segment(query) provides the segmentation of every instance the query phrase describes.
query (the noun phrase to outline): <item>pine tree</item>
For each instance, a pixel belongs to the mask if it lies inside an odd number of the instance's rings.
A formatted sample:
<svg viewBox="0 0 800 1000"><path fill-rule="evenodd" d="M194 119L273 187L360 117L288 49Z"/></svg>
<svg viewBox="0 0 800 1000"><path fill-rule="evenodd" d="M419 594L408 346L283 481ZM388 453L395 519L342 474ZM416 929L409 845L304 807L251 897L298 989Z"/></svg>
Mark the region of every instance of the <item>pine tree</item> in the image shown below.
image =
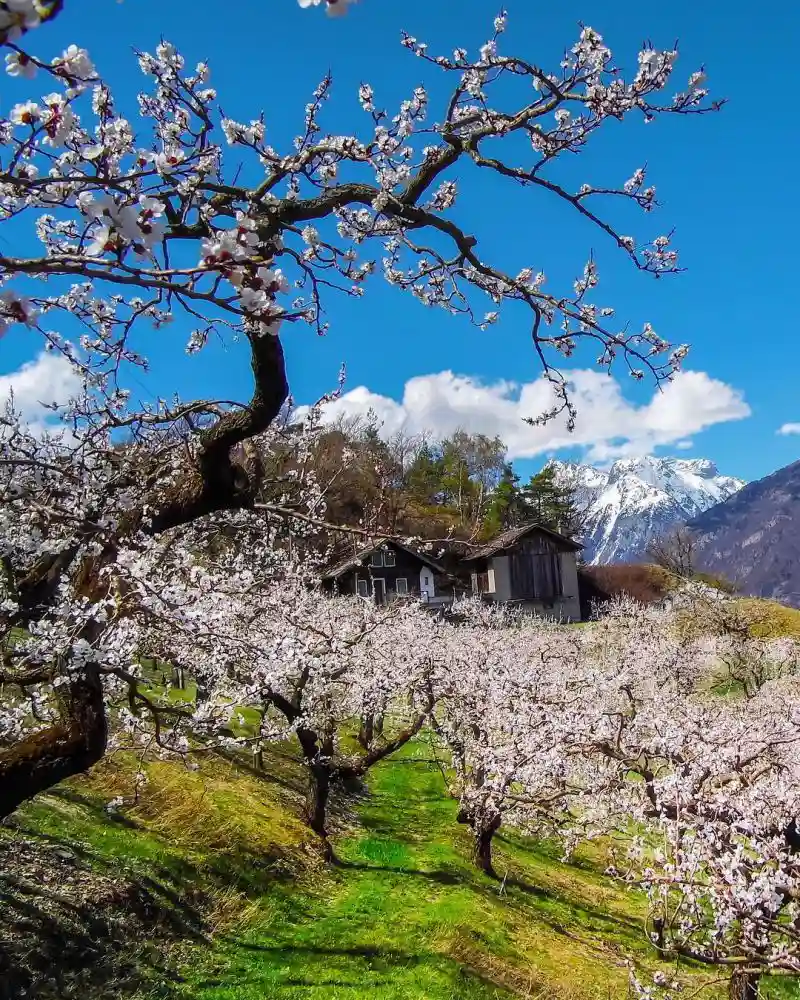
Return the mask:
<svg viewBox="0 0 800 1000"><path fill-rule="evenodd" d="M511 463L506 463L503 468L500 480L492 494L488 504L482 527L482 535L487 538L491 538L502 532L531 520L531 514L524 496L519 487L519 477L514 471Z"/></svg>
<svg viewBox="0 0 800 1000"><path fill-rule="evenodd" d="M425 505L432 505L440 501L443 488L442 483L444 476L444 465L441 455L429 443L424 443L421 447L408 467L406 474L406 482L409 495L416 501Z"/></svg>
<svg viewBox="0 0 800 1000"><path fill-rule="evenodd" d="M571 537L579 531L580 517L573 490L568 484L560 484L556 481L554 468L548 464L538 473L531 477L528 484L522 491L524 501L532 519L551 529Z"/></svg>

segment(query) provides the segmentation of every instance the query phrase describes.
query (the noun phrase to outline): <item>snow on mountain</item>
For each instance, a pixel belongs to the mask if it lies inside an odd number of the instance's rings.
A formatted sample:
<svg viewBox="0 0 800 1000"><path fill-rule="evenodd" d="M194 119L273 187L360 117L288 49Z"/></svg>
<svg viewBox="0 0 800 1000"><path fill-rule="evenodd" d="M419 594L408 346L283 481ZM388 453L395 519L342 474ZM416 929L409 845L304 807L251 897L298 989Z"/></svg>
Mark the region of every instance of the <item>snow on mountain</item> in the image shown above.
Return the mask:
<svg viewBox="0 0 800 1000"><path fill-rule="evenodd" d="M591 564L641 560L651 539L692 518L730 497L746 484L743 480L720 474L715 464L708 459L644 458L618 460L607 471L584 465L553 460L548 464L556 469L556 480L574 487L578 508L584 513L584 558Z"/></svg>

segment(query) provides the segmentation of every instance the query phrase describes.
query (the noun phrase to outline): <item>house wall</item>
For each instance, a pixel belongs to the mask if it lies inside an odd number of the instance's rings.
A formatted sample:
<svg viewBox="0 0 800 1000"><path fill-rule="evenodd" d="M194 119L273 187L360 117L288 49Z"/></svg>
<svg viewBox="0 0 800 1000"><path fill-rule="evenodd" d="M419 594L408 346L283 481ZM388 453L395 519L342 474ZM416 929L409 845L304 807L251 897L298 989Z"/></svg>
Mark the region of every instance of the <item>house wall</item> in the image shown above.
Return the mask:
<svg viewBox="0 0 800 1000"><path fill-rule="evenodd" d="M360 567L347 576L352 576L351 593L357 593L357 579L369 581L376 579L382 579L385 583L387 597L396 593L396 582L398 578L405 578L407 582L407 593L411 595L420 595L420 571L423 564L409 553L402 549L392 549L395 556L395 565L391 567L383 566L372 566L369 559ZM370 594L372 589L370 582Z"/></svg>
<svg viewBox="0 0 800 1000"><path fill-rule="evenodd" d="M562 583L562 596L546 603L539 601L515 601L511 590L510 561L508 556L496 556L478 565L478 572L489 572L490 587L494 578L494 589L483 595L484 599L499 603L512 602L514 606L523 608L541 616L567 622L581 620L580 602L578 587L577 561L573 551L564 551L559 554Z"/></svg>
<svg viewBox="0 0 800 1000"><path fill-rule="evenodd" d="M491 559L489 562L490 584L492 575L494 578L494 585L493 600L501 603L511 600L510 562L508 556L499 556Z"/></svg>
<svg viewBox="0 0 800 1000"><path fill-rule="evenodd" d="M343 595L358 594L358 580L367 581L369 595L373 592L373 581L379 579L384 581L387 599L397 594L397 578L405 578L407 582L407 595L420 597L420 575L422 571L429 574L434 582L435 603L449 603L453 598L453 583L446 577L436 573L424 563L403 549L390 546L395 555L395 565L390 567L384 566L372 566L368 557L360 567L350 570L339 577L335 584L331 583L327 585L328 589L335 589Z"/></svg>
<svg viewBox="0 0 800 1000"><path fill-rule="evenodd" d="M562 618L567 621L581 621L581 613L576 553L572 552L562 552L561 557L561 567L563 596L561 600Z"/></svg>

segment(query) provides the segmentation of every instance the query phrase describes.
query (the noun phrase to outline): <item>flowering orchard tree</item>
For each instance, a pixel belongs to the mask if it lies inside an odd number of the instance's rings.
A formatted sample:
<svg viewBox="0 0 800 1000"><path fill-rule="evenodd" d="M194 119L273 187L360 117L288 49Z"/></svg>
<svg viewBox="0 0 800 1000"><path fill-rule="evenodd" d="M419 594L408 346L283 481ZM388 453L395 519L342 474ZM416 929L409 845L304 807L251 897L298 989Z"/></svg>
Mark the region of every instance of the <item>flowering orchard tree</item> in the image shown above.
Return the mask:
<svg viewBox="0 0 800 1000"><path fill-rule="evenodd" d="M9 412L0 431L3 588L2 619L5 723L0 751L0 812L93 763L107 748L111 689L118 683L135 709L153 717L132 668L144 653L153 617L152 594L187 593L197 544L209 534L251 533L265 473L253 440L270 429L289 394L280 336L298 322L325 331L324 296L361 296L375 273L425 304L488 327L508 301L528 310L533 348L555 389L553 412L575 417L557 363L587 342L604 368L622 360L635 376L669 377L686 351L668 345L648 326L630 333L595 298L597 271L591 256L572 289L548 291L542 270L527 260L511 273L489 260L457 204L459 179L468 168L506 182L521 197L553 198L580 215L639 269L658 276L679 269L668 235L641 246L607 220L603 210L614 202L649 212L657 203L642 168L616 187L565 187L556 179L559 160L580 152L601 125L633 116L696 115L711 110L700 72L670 98L676 51L642 50L635 73L626 80L598 33L586 27L555 71L501 51L505 14L479 53L433 57L423 43L406 36L403 44L434 72L453 80L450 99L436 110L421 85L396 111L385 110L368 84L361 87L364 133L345 136L323 123L333 84L326 77L314 93L296 141L285 151L269 145L261 112L242 123L223 116L205 62L189 69L175 46L165 41L137 58L145 80L136 121L128 119L87 51L75 43L54 58L46 58L47 20L62 9L59 2L0 0L0 36L9 83L20 96L0 120L0 217L15 233L0 256L0 336L18 328L66 361L80 387L62 414L63 434L38 440ZM152 326L165 337L180 329L188 352L200 352L212 336L248 345L254 390L246 403L214 398L136 402L130 391L139 370L147 367L146 342ZM166 620L179 622L183 609L175 604Z"/></svg>
<svg viewBox="0 0 800 1000"><path fill-rule="evenodd" d="M436 712L436 730L449 751L455 773L453 792L459 799L458 821L469 826L474 839L473 853L476 866L494 877L492 839L504 822L530 833L552 830L566 814L571 796L581 790L572 780L565 751L573 706L581 701L572 689L578 674L579 642L558 626L464 601L458 609L470 622L459 629L458 640L448 649L439 681L440 698Z"/></svg>
<svg viewBox="0 0 800 1000"><path fill-rule="evenodd" d="M191 445L190 428L183 434L176 423L154 421L145 437L116 444L102 418L85 410L81 431L34 436L10 409L0 420L0 569L0 622L3 637L0 666L0 815L6 815L29 796L94 763L112 743L146 741L162 751L186 751L186 731L216 720L225 725L225 691L211 663L195 674L202 693L195 711L185 711L154 695L139 662L145 657L171 658L163 637L168 624L178 632L184 620L184 605L199 599L202 567L224 568L229 586L249 586L255 564L264 579L285 574L290 567L285 530L265 512L225 511L156 537L126 522L131 510L142 509L159 478L173 472ZM306 503L319 510L320 498L309 483L304 484ZM285 448L286 436L277 425L271 431ZM305 526L301 520L292 540L296 548ZM264 453L269 447L263 434L257 443Z"/></svg>
<svg viewBox="0 0 800 1000"><path fill-rule="evenodd" d="M733 651L731 635L688 640L680 635L680 622L663 612L618 605L602 624L602 640L588 639L596 666L594 719L577 742L601 773L594 786L606 790L592 805L599 824L630 831L631 818L640 825L644 835L633 839L616 872L644 887L651 902L650 938L662 952L731 970L730 995L737 1000L751 1000L759 995L759 978L766 971L796 975L800 970L798 939L800 884L798 817L800 726L797 671L800 647L784 639L768 643L742 635ZM708 693L708 681L723 659L763 664L770 651L780 661L782 677L764 682L745 697L731 699ZM583 724L593 718L587 710Z"/></svg>
<svg viewBox="0 0 800 1000"><path fill-rule="evenodd" d="M300 576L283 572L279 583L248 568L240 576L216 566L211 570L198 566L190 587L176 602L183 609L180 627L165 617L164 640L169 652L195 676L210 679L215 696L197 722L209 725L208 738L218 738L221 710L226 722L235 721L243 704L261 710L258 730L228 742L249 745L256 755L264 742L297 738L309 776L307 820L328 849L327 813L331 791L340 783L362 777L370 768L399 749L421 730L434 703L433 669L453 632L415 603L399 601L383 607L355 598L323 597ZM358 748L343 739L353 720L378 718L388 720L379 732L372 730Z"/></svg>

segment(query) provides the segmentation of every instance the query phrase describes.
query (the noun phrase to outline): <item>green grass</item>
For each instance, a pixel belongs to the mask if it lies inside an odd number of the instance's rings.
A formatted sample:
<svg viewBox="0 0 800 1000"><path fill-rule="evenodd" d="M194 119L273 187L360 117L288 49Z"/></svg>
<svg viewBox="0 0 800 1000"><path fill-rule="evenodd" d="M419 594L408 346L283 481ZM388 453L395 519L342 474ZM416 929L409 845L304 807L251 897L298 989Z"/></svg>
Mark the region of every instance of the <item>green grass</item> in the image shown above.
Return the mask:
<svg viewBox="0 0 800 1000"><path fill-rule="evenodd" d="M755 636L766 639L785 637L791 637L800 639L800 610L786 606L775 601L759 598L741 598L736 602L748 615L752 615L751 631Z"/></svg>
<svg viewBox="0 0 800 1000"><path fill-rule="evenodd" d="M659 967L643 935L644 900L601 875L605 862L600 844L583 851L571 865L560 862L557 845L532 841L501 830L495 858L502 884L484 877L471 866L467 832L455 822L456 804L446 796L442 775L426 740L422 740L373 770L367 783L336 802L332 824L339 865L323 866L315 845L298 819L304 776L290 747L270 752L266 778L217 758L205 757L199 771L191 772L174 763L148 763L149 782L139 803L114 820L102 808L114 794L129 794L137 766L130 756L117 755L85 778L74 780L22 808L17 817L25 838L78 845L95 866L146 882L163 907L203 916L209 941L172 945L166 965L178 974L172 982L151 967L138 985L141 1000L170 997L203 1000L361 1000L498 1000L513 997L565 1000L622 1000L627 997L627 957L647 974ZM698 995L711 998L721 995L710 989ZM770 993L787 999L800 993Z"/></svg>

